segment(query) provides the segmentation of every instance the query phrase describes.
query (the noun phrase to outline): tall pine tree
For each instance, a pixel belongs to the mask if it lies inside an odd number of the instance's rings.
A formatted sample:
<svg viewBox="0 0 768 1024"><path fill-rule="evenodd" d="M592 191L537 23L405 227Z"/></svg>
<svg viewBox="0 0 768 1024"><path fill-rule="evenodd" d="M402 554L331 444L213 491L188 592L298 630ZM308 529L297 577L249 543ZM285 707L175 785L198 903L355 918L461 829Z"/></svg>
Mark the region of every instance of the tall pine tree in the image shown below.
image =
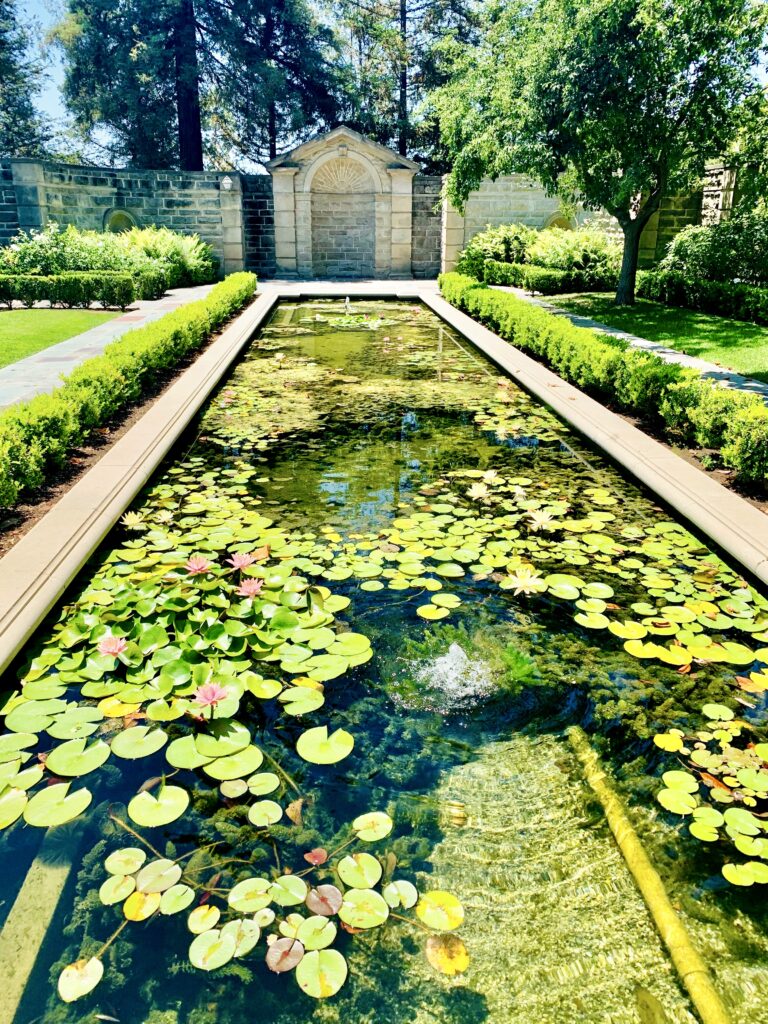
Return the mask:
<svg viewBox="0 0 768 1024"><path fill-rule="evenodd" d="M18 22L18 9L15 0L0 0L0 155L23 156L40 156L46 141L46 134L42 121L35 108L33 99L41 84L42 70L39 62L30 54L30 35Z"/></svg>

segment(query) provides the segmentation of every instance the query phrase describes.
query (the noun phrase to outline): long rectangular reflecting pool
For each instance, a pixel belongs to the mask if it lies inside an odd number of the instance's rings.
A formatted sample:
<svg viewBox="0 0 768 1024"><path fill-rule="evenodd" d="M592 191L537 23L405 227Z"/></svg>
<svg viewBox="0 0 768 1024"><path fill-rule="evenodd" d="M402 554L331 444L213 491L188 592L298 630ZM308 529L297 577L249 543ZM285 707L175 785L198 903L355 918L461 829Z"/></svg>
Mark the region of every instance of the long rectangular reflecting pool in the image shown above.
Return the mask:
<svg viewBox="0 0 768 1024"><path fill-rule="evenodd" d="M0 951L9 979L0 992L1 1024L242 1024L369 1024L695 1024L696 1016L565 735L580 724L601 758L735 1022L764 1020L768 996L768 735L768 600L747 579L429 311L413 302L282 302L158 475L74 582L66 599L5 680L0 737Z"/></svg>

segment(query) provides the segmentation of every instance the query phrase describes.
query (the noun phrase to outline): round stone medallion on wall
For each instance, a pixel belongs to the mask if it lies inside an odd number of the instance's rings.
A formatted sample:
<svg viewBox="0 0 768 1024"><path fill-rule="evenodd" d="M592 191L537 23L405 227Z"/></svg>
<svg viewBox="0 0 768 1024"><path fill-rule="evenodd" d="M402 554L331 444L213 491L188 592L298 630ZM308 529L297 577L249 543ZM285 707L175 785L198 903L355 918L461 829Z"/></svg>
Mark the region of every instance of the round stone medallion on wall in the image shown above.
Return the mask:
<svg viewBox="0 0 768 1024"><path fill-rule="evenodd" d="M373 180L367 169L360 162L348 157L339 157L326 162L317 171L312 179L311 186L312 192L346 195L350 193L371 193L375 191Z"/></svg>

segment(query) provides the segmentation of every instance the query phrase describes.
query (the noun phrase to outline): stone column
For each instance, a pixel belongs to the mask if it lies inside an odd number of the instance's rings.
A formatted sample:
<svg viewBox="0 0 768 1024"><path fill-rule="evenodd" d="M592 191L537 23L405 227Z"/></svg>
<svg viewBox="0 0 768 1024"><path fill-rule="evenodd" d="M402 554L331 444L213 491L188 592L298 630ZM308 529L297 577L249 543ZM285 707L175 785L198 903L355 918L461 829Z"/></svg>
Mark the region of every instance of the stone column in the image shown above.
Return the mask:
<svg viewBox="0 0 768 1024"><path fill-rule="evenodd" d="M297 276L296 199L294 191L295 176L299 168L295 166L283 166L271 170L273 189L275 230L275 252L277 275L293 278Z"/></svg>
<svg viewBox="0 0 768 1024"><path fill-rule="evenodd" d="M297 270L299 278L310 278L314 277L312 238L312 196L310 191L296 191L295 196L295 226Z"/></svg>
<svg viewBox="0 0 768 1024"><path fill-rule="evenodd" d="M245 245L242 182L239 174L224 174L219 179L219 205L221 214L223 259L222 270L225 275L245 269ZM231 183L229 188L221 187L226 178Z"/></svg>
<svg viewBox="0 0 768 1024"><path fill-rule="evenodd" d="M391 180L391 264L390 273L393 278L410 278L412 274L412 181L415 171L410 169L388 167L387 170Z"/></svg>
<svg viewBox="0 0 768 1024"><path fill-rule="evenodd" d="M48 221L48 208L45 184L45 170L42 162L26 158L17 158L10 160L16 197L19 227L23 231L43 228Z"/></svg>
<svg viewBox="0 0 768 1024"><path fill-rule="evenodd" d="M442 208L441 241L441 272L451 271L455 268L459 253L464 245L464 231L465 227L464 216L455 209L444 193ZM442 184L445 188L445 177Z"/></svg>

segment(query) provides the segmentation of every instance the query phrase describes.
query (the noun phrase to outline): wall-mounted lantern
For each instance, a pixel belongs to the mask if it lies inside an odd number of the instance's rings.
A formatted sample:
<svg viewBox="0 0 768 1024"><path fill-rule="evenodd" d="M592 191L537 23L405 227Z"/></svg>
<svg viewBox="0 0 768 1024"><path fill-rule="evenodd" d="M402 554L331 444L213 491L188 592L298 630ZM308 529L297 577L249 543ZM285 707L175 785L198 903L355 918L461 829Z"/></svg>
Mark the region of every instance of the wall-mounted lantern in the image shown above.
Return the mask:
<svg viewBox="0 0 768 1024"><path fill-rule="evenodd" d="M220 184L220 188L225 191L231 191L233 184L232 179L226 174L225 177L221 179Z"/></svg>

